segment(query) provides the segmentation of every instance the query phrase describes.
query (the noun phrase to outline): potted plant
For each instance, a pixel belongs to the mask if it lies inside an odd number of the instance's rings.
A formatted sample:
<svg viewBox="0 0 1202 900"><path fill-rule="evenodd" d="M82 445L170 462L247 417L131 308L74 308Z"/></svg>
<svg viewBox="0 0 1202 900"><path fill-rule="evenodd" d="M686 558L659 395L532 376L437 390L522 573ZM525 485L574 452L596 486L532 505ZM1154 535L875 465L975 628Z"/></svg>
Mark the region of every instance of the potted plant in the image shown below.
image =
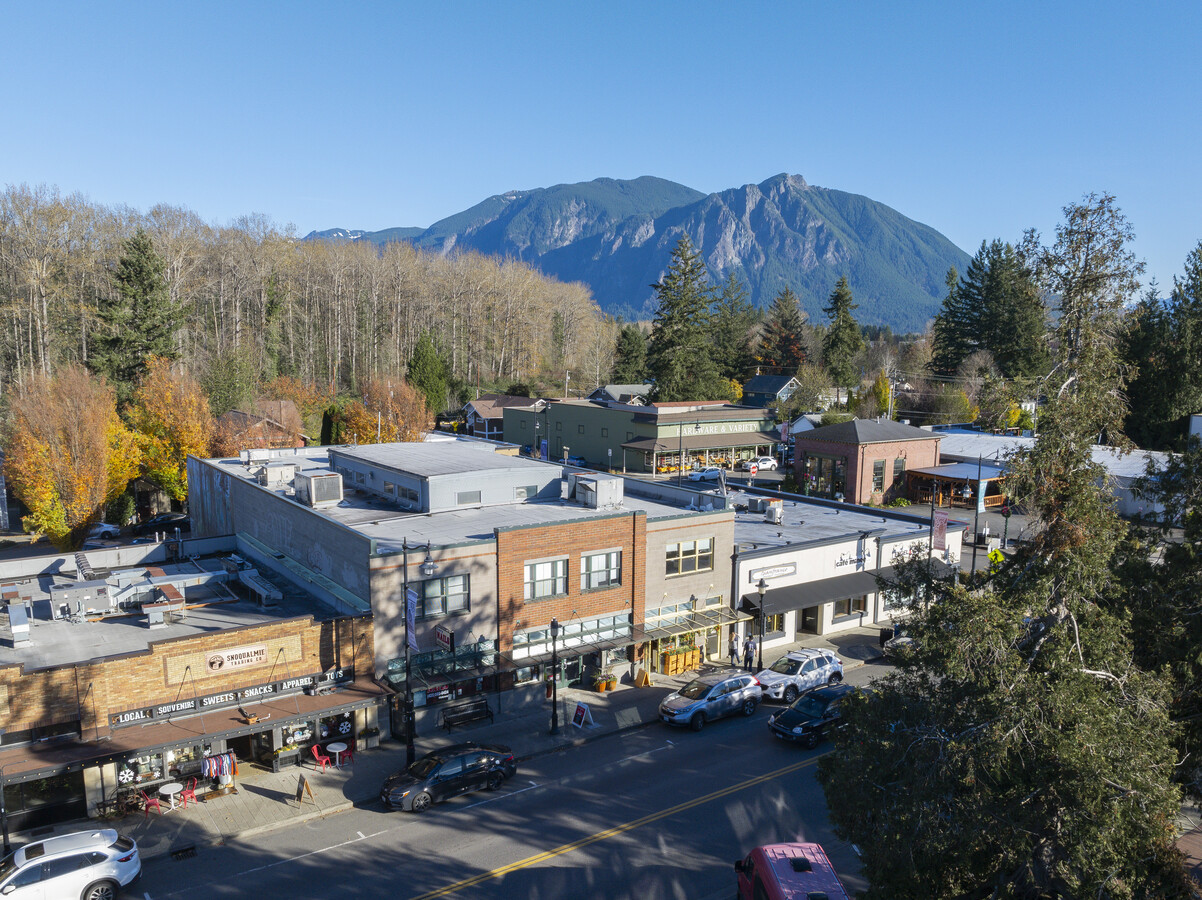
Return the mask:
<svg viewBox="0 0 1202 900"><path fill-rule="evenodd" d="M367 728L359 733L359 738L363 749L372 749L378 747L380 732L378 728Z"/></svg>
<svg viewBox="0 0 1202 900"><path fill-rule="evenodd" d="M593 679L593 689L599 693L604 692L609 689L609 685L608 676L604 673L597 673Z"/></svg>

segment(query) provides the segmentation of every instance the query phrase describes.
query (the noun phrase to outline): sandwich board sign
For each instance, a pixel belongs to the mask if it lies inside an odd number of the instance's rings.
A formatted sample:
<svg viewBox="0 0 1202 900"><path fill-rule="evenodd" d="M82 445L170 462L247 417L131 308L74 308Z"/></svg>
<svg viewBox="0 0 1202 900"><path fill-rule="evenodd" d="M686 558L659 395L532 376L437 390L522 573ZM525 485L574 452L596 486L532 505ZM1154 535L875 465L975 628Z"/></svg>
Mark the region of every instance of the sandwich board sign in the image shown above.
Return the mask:
<svg viewBox="0 0 1202 900"><path fill-rule="evenodd" d="M572 724L579 728L583 728L586 724L591 727L597 727L593 719L588 705L582 702L578 702L572 720Z"/></svg>

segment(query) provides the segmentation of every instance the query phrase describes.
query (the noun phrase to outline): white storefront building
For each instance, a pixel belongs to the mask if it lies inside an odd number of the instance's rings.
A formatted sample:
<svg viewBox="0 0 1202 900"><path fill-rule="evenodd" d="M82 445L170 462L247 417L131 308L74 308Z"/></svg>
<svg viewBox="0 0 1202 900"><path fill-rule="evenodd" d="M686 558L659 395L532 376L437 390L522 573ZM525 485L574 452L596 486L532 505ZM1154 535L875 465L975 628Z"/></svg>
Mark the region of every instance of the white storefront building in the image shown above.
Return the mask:
<svg viewBox="0 0 1202 900"><path fill-rule="evenodd" d="M968 523L950 519L941 540L938 526L933 536L930 518L809 498L784 499L740 495L736 497L735 546L732 569L734 607L754 616L739 637L764 630L764 648L792 643L807 634L829 634L861 626L887 625L904 614L904 599L880 588L879 577L890 578L895 560L917 548L923 556L929 551L941 570L959 569L962 538Z"/></svg>

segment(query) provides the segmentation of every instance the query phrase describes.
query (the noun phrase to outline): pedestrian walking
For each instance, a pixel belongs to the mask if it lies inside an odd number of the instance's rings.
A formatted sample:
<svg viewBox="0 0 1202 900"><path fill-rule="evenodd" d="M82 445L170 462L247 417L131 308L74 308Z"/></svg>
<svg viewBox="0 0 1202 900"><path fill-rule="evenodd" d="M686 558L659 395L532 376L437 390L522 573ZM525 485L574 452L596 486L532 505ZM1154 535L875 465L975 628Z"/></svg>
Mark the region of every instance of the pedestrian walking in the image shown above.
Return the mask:
<svg viewBox="0 0 1202 900"><path fill-rule="evenodd" d="M756 649L756 642L754 637L749 637L745 643L744 648L744 668L748 671L753 671L754 660Z"/></svg>
<svg viewBox="0 0 1202 900"><path fill-rule="evenodd" d="M739 649L737 639L734 633L732 632L729 638L729 651L730 665L733 667L737 667L739 659Z"/></svg>

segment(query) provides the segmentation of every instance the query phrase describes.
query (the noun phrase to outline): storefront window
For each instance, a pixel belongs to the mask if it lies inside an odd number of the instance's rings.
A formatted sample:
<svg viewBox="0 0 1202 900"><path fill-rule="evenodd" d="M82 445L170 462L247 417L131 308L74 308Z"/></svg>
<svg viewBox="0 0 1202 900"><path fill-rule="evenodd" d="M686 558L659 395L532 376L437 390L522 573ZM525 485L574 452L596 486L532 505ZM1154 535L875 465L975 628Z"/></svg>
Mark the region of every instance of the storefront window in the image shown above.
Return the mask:
<svg viewBox="0 0 1202 900"><path fill-rule="evenodd" d="M340 740L353 737L353 720L350 712L345 712L338 715L322 718L319 722L319 740L324 741Z"/></svg>
<svg viewBox="0 0 1202 900"><path fill-rule="evenodd" d="M867 596L862 596L840 600L836 601L834 605L834 614L835 618L863 613L867 611Z"/></svg>

